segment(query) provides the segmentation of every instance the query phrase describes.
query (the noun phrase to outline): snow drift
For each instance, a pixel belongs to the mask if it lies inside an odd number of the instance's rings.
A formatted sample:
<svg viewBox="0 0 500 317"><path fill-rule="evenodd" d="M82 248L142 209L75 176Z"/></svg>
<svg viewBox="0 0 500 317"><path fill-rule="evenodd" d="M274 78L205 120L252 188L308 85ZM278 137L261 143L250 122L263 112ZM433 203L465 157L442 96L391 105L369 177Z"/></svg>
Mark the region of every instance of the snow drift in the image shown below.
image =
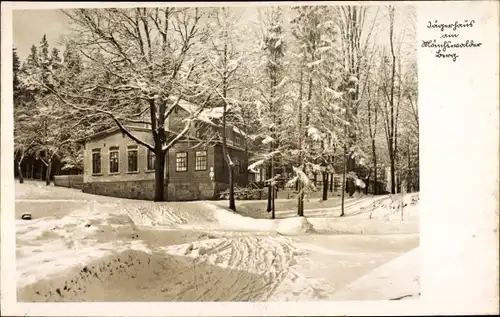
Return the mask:
<svg viewBox="0 0 500 317"><path fill-rule="evenodd" d="M345 217L338 217L338 211L327 208L306 211L307 217L296 217L293 210L278 210L276 214L287 212L286 217L274 220L245 217L208 201L158 203L104 198L100 200L90 195L81 194L69 204L61 199L55 201L42 196L35 201L24 199L22 204L16 204L21 210L27 206L37 213L33 221L17 220L17 251L18 297L20 301L183 301L307 300L326 299L349 282L365 273L367 268L393 256L402 247L391 238L336 235L331 233L382 233L418 230L416 201L410 200L403 209L409 215L412 207L417 218L406 217L403 223L392 213L397 207L397 196L365 197L346 203ZM366 241L378 246L380 239L392 240L389 246L386 242L373 253ZM315 247L300 245L306 240ZM42 199L44 208L39 208Z"/></svg>
<svg viewBox="0 0 500 317"><path fill-rule="evenodd" d="M85 265L78 266L60 273L57 278L43 279L17 290L18 301L29 302L77 302L88 301L93 302L100 301L202 301L225 300L238 301L259 300L265 295L269 288L260 276L243 271L223 270L219 268L199 263L195 264L184 258L145 252L128 250L105 257Z"/></svg>
<svg viewBox="0 0 500 317"><path fill-rule="evenodd" d="M381 233L417 233L419 229L418 218L418 195L406 195L403 204L403 221L401 221L400 201L395 197L387 196L368 198L356 203L347 205L345 211L345 217L330 217L331 210L327 209L320 211L310 212L315 216L307 217L299 217L295 216L279 219L257 219L241 215L208 201L201 201L188 203L140 204L128 204L126 210L136 226L174 228L205 231L216 230L238 232L250 232L275 233L283 235L298 235L316 232L317 233L361 234L368 233L372 234Z"/></svg>

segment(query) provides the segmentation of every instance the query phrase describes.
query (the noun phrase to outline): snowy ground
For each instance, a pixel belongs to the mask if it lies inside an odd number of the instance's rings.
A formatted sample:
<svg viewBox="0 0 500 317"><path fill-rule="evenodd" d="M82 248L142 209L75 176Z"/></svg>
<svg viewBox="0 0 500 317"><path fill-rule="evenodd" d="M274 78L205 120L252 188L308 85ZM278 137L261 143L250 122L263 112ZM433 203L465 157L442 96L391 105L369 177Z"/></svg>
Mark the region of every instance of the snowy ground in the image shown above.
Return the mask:
<svg viewBox="0 0 500 317"><path fill-rule="evenodd" d="M416 251L406 253L418 247L418 195L406 195L402 221L397 197L372 197L349 199L346 205L346 217L339 218L339 207L335 198L320 207L306 205L306 218L296 218L289 206L293 206L294 200L282 200L278 207L276 220L248 218L228 211L221 202L154 203L90 195L68 188L47 187L42 183L16 184L16 210L18 301L170 301L335 300L392 299L418 293L418 261L415 257ZM265 210L265 202L237 202L237 208L242 209L249 205ZM27 211L32 213L33 221L20 220L21 214Z"/></svg>

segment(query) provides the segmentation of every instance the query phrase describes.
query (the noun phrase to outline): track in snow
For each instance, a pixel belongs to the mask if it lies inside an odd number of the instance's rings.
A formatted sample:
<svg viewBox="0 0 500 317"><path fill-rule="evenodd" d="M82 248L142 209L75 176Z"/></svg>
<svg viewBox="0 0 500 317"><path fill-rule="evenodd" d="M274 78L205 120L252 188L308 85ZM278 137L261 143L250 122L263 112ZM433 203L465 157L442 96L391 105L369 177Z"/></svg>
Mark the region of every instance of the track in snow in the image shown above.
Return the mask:
<svg viewBox="0 0 500 317"><path fill-rule="evenodd" d="M231 275L231 281L225 281L229 286L224 292L223 297L229 300L241 300L258 297L264 300L269 298L277 287L285 278L290 271L291 267L296 264L294 256L298 253L289 239L281 237L262 237L246 235L230 237L203 240L192 243L167 247L161 249L168 254L193 258L193 263L205 263L229 269L241 273ZM242 290L238 285L239 293L232 291L235 285L242 283L239 276L246 272L251 273L262 283L253 283L253 281L246 281L247 286Z"/></svg>

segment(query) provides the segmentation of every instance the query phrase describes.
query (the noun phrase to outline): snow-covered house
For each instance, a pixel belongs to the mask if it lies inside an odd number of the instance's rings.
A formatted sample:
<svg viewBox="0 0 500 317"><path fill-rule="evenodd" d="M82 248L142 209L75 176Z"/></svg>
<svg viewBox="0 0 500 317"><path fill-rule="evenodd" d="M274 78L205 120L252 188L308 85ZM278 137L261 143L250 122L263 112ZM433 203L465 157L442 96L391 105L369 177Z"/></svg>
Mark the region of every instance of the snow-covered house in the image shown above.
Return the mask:
<svg viewBox="0 0 500 317"><path fill-rule="evenodd" d="M228 187L229 172L223 156L222 144L217 134L222 128L216 119L222 115L222 108L210 108L202 111L189 132L168 151L165 164L165 199L171 201L186 200L211 199ZM117 127L93 135L79 141L83 146L84 155L83 192L125 198L150 200L154 199L155 155L145 147L139 144L124 134ZM235 164L234 180L236 184L244 186L248 184L248 155L245 149L246 136L241 130L228 124L226 132L229 153ZM165 129L169 137L173 137L185 127L183 120L197 110L196 106L182 100L166 120ZM135 137L153 145L151 127L143 126L126 126Z"/></svg>

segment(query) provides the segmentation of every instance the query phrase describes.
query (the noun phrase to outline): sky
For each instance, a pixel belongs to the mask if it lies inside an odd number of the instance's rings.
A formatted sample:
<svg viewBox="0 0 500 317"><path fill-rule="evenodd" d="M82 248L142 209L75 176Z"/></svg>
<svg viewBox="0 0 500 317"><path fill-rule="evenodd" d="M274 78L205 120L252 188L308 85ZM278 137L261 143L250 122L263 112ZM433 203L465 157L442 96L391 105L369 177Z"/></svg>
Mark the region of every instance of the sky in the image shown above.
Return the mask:
<svg viewBox="0 0 500 317"><path fill-rule="evenodd" d="M30 48L33 44L38 45L44 34L46 34L50 47L57 47L62 49L58 44L60 36L70 33L69 19L59 10L50 9L48 10L13 10L13 44L17 49L19 56L22 62L29 53ZM381 44L388 41L387 31L387 19L383 17L384 8L380 7L382 13L379 17L379 31L377 35L377 44ZM402 6L397 10L400 14L396 16L396 29L402 29L407 19L404 18L407 16L408 7ZM243 17L244 22L257 19L257 10L248 8ZM368 15L366 25L372 16Z"/></svg>
<svg viewBox="0 0 500 317"><path fill-rule="evenodd" d="M17 49L19 57L23 61L29 53L30 47L34 44L38 46L44 34L46 34L50 47L56 47L60 36L69 32L69 20L60 10L15 10L13 13L13 44Z"/></svg>

